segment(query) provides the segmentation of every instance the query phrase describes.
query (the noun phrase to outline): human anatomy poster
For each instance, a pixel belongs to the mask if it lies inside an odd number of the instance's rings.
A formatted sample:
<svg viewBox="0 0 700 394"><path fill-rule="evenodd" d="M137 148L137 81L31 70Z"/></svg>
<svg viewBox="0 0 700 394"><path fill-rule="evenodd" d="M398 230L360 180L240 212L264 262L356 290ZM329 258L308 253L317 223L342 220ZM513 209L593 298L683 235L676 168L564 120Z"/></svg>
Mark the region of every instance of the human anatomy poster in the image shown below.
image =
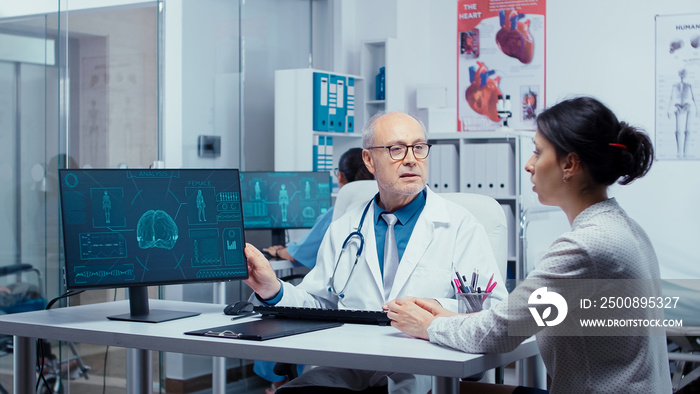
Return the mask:
<svg viewBox="0 0 700 394"><path fill-rule="evenodd" d="M534 118L543 109L545 89L545 0L458 0L458 124L460 131L475 131L496 130L505 125L517 130L535 130ZM505 100L499 103L499 95Z"/></svg>
<svg viewBox="0 0 700 394"><path fill-rule="evenodd" d="M700 14L682 14L684 15L656 16L656 99L655 144L656 158L660 160L700 160L700 143L698 135L700 131L700 118L697 95L700 94Z"/></svg>

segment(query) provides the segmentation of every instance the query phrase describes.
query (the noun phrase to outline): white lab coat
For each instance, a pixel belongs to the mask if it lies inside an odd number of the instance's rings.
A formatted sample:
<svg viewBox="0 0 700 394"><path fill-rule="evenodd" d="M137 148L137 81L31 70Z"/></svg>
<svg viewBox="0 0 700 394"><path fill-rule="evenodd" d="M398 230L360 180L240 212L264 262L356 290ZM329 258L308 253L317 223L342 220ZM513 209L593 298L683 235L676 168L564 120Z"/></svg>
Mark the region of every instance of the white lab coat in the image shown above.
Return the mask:
<svg viewBox="0 0 700 394"><path fill-rule="evenodd" d="M381 310L383 304L398 297L411 296L436 298L445 308L457 311L454 288L452 284L456 270L469 279L474 269L480 272L479 286L484 289L491 274L499 284L504 284L483 226L464 208L445 199L428 189L425 207L419 217L405 251L402 255L391 292L385 298L382 277L379 266L373 221L373 203L368 210L361 231L364 237L364 248L342 298L328 291L329 282L341 252L342 245L349 234L357 228L366 203L360 204L332 223L322 242L315 266L297 287L283 282L284 289L283 296L278 305L371 310ZM357 388L358 384L388 384L390 393L403 393L426 392L430 389L431 377L403 374L388 374L377 371L363 371L332 368L316 368L290 382L288 386L320 385L324 386ZM339 291L343 288L353 264L359 243L355 236L343 252L335 274L335 288ZM487 308L492 301L506 299L505 285L496 288L485 304Z"/></svg>

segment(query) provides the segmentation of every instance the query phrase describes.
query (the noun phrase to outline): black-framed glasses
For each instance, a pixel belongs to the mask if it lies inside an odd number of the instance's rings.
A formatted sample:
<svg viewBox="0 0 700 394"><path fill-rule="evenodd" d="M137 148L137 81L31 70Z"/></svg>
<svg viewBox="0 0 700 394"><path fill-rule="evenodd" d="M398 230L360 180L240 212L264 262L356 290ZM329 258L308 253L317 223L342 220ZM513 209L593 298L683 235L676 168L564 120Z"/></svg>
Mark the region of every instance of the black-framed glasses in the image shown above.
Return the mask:
<svg viewBox="0 0 700 394"><path fill-rule="evenodd" d="M406 156L409 148L411 148L413 152L414 158L421 160L426 159L429 153L432 144L424 143L419 143L410 145L400 144L385 146L372 146L367 149L388 149L390 157L394 160L403 160Z"/></svg>
<svg viewBox="0 0 700 394"><path fill-rule="evenodd" d="M337 168L335 168L331 171L332 175L334 175L337 179L339 172L339 168L335 167Z"/></svg>

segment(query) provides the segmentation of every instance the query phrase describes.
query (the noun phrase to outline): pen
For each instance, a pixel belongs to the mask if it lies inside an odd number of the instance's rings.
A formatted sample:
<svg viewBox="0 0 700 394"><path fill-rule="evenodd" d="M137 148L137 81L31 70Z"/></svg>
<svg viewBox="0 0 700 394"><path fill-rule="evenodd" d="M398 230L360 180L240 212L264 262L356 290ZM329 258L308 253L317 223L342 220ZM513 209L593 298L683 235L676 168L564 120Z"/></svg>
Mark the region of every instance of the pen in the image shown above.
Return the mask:
<svg viewBox="0 0 700 394"><path fill-rule="evenodd" d="M471 283L470 287L473 292L475 290L478 279L478 270L475 269L472 274Z"/></svg>
<svg viewBox="0 0 700 394"><path fill-rule="evenodd" d="M493 281L494 274L492 274L489 280L485 289L486 289L487 292L488 290L491 286Z"/></svg>
<svg viewBox="0 0 700 394"><path fill-rule="evenodd" d="M461 276L457 270L455 270L455 273L457 277L457 281L458 279L460 286L460 290L461 288L462 292L467 292L466 289L466 287L463 281Z"/></svg>
<svg viewBox="0 0 700 394"><path fill-rule="evenodd" d="M497 284L497 282L493 282L491 285L486 288L486 292L488 293L492 291L495 287Z"/></svg>
<svg viewBox="0 0 700 394"><path fill-rule="evenodd" d="M461 286L460 288L459 281L457 279L453 279L453 283L455 287L457 293L462 293Z"/></svg>

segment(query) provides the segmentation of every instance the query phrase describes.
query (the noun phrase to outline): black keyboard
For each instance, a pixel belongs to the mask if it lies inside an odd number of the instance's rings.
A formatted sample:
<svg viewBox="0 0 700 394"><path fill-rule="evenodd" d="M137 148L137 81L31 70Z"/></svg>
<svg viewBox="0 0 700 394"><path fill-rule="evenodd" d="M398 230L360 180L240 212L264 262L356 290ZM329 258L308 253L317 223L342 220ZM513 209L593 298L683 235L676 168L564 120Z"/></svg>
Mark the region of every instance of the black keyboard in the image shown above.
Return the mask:
<svg viewBox="0 0 700 394"><path fill-rule="evenodd" d="M381 311L330 309L299 307L278 306L264 305L258 305L254 307L254 311L259 313L264 317L274 317L296 319L324 321L329 321L346 323L365 324L384 326L390 325L390 320L385 312Z"/></svg>

